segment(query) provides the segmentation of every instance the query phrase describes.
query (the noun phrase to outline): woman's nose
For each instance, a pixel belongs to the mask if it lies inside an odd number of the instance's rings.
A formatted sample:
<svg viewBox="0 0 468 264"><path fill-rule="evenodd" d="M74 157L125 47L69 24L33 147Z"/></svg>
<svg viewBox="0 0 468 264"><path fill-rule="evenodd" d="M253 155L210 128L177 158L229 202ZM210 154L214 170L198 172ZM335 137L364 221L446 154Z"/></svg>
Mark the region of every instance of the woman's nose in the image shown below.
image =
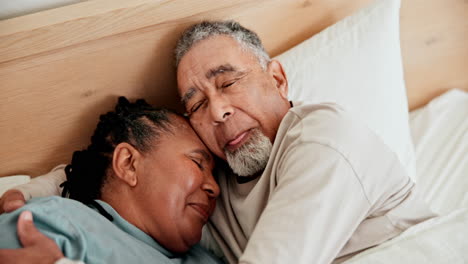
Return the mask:
<svg viewBox="0 0 468 264"><path fill-rule="evenodd" d="M202 187L203 190L207 193L210 198L215 199L219 196L220 192L220 190L219 186L214 179L212 175L208 176L207 176L205 181Z"/></svg>

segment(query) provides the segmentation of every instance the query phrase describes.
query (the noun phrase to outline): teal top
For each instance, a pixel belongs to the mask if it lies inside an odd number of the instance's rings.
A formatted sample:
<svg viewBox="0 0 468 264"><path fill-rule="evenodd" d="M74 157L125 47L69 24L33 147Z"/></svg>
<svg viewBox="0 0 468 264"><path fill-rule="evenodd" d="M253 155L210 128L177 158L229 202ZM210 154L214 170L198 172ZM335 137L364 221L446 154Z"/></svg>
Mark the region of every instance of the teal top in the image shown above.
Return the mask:
<svg viewBox="0 0 468 264"><path fill-rule="evenodd" d="M21 248L16 232L16 225L19 214L25 210L31 211L33 215L35 226L44 234L55 241L67 258L75 260L80 260L88 264L101 263L189 263L196 263L213 264L222 262L199 245L195 245L186 254L177 255L167 250L160 245L151 237L124 219L108 204L100 200L96 200L113 218L112 223L96 210L74 200L53 196L54 197L36 198L32 199L23 207L13 212L0 215L0 248Z"/></svg>

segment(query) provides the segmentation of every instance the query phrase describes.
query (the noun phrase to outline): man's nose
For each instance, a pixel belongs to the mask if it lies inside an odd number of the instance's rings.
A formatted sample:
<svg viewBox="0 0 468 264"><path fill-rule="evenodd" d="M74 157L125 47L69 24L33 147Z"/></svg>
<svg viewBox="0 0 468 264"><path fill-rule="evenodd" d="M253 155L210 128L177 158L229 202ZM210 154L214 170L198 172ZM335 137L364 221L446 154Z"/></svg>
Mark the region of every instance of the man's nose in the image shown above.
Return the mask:
<svg viewBox="0 0 468 264"><path fill-rule="evenodd" d="M210 111L215 125L224 122L231 116L234 114L234 109L230 103L230 102L224 95L220 94L210 99Z"/></svg>

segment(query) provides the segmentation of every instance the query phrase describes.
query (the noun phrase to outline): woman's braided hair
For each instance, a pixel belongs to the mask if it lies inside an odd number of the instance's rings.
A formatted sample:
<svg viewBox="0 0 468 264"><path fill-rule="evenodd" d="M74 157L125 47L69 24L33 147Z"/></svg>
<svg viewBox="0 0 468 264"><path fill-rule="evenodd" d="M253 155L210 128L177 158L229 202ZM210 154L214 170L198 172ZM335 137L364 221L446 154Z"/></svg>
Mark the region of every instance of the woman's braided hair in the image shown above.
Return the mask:
<svg viewBox="0 0 468 264"><path fill-rule="evenodd" d="M131 145L141 152L145 152L151 149L154 140L158 139L162 132L172 132L169 114L174 114L176 113L166 109L160 109L152 107L141 98L134 103L130 103L125 97L119 97L118 102L113 112L109 112L100 116L100 120L95 131L91 139L91 144L84 150L74 152L71 163L65 169L67 180L60 186L64 187L62 195L81 202L85 204L93 204L102 214L101 207L93 200L101 198L101 189L105 182L108 171L112 163L113 151L118 144L125 142Z"/></svg>

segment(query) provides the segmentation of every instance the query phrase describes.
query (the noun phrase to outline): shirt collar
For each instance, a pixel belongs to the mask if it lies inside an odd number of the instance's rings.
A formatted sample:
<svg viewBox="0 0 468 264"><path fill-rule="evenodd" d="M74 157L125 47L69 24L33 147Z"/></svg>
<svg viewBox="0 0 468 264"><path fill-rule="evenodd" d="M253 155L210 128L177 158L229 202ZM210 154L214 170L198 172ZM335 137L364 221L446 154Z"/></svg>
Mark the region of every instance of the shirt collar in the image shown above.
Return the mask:
<svg viewBox="0 0 468 264"><path fill-rule="evenodd" d="M175 254L169 251L163 247L150 236L120 216L117 211L110 206L110 205L105 202L100 200L95 201L100 204L103 208L105 210L113 217L112 223L124 232L139 240L157 250L166 256L170 258L175 257Z"/></svg>

